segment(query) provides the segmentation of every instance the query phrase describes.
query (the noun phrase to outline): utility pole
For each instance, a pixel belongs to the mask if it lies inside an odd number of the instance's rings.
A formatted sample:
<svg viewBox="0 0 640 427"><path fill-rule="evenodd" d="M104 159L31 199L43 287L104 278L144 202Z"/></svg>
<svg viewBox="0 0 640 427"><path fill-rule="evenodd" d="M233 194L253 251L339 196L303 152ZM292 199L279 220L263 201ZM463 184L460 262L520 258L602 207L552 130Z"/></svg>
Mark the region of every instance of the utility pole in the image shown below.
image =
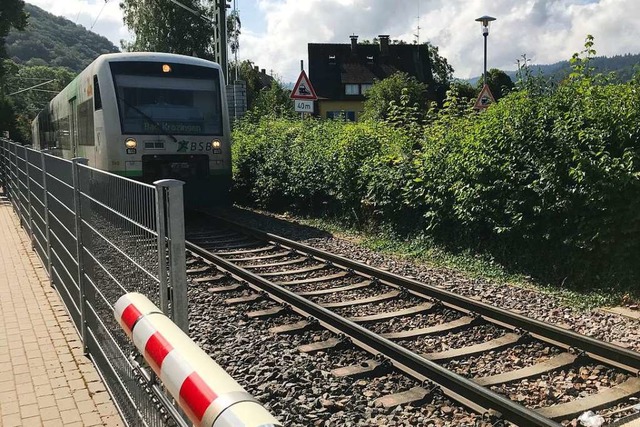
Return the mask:
<svg viewBox="0 0 640 427"><path fill-rule="evenodd" d="M195 15L203 20L213 24L214 26L214 44L213 49L214 61L220 64L226 83L228 76L228 65L227 42L227 32L226 9L232 7L228 2L231 0L215 0L214 12L215 18L213 21L207 17L199 13L198 11L186 6L178 0L170 0L171 2Z"/></svg>
<svg viewBox="0 0 640 427"><path fill-rule="evenodd" d="M216 23L215 52L215 58L222 68L225 79L225 82L228 82L228 57L227 48L228 50L227 41L227 19L226 9L231 7L227 0L216 0Z"/></svg>

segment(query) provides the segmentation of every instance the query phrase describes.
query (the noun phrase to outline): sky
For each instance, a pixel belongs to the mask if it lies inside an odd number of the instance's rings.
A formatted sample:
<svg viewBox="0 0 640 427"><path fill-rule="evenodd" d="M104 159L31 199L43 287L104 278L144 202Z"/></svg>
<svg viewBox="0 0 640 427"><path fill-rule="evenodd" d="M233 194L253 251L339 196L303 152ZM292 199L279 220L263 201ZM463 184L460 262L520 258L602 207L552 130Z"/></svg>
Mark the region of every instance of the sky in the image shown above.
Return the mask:
<svg viewBox="0 0 640 427"><path fill-rule="evenodd" d="M587 34L594 35L597 55L640 54L640 26L636 23L640 12L640 1L636 0L234 0L242 22L239 59L249 59L286 83L295 81L300 70L300 60L307 62L307 43L349 43L349 35L356 34L361 39L371 39L380 34L388 34L393 39L428 41L439 47L439 53L454 67L454 77L465 79L481 75L483 66L483 38L480 25L475 19L484 15L495 16L488 38L487 67L514 71L517 62L524 55L534 63L547 64L570 59L572 54L583 49ZM54 14L63 16L107 38L119 47L122 39L132 39L131 35L123 23L118 0L55 0L26 0Z"/></svg>

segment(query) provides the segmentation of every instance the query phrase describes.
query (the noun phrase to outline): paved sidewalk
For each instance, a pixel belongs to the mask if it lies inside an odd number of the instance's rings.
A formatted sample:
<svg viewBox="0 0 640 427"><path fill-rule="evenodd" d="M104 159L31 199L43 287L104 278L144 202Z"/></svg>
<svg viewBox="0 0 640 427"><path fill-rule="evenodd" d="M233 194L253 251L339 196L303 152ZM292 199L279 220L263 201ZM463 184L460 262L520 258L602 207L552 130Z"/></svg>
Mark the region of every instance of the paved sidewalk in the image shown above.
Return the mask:
<svg viewBox="0 0 640 427"><path fill-rule="evenodd" d="M91 361L83 355L81 341L58 294L50 285L45 269L35 252L31 250L30 241L6 199L0 199L0 426L119 426L124 425Z"/></svg>

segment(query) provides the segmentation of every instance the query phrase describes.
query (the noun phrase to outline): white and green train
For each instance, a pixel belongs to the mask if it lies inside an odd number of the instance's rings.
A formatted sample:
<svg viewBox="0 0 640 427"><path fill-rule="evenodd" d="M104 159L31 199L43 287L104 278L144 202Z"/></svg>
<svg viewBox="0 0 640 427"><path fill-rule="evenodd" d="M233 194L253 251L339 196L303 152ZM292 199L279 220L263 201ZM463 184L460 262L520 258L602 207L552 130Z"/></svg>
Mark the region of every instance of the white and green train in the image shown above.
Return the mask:
<svg viewBox="0 0 640 427"><path fill-rule="evenodd" d="M44 108L32 123L33 145L65 158L86 157L90 166L116 174L147 182L169 178L185 181L185 200L187 205L200 206L227 200L231 179L230 128L225 92L225 83L221 68L218 64L198 58L164 53L118 53L101 55L85 69Z"/></svg>

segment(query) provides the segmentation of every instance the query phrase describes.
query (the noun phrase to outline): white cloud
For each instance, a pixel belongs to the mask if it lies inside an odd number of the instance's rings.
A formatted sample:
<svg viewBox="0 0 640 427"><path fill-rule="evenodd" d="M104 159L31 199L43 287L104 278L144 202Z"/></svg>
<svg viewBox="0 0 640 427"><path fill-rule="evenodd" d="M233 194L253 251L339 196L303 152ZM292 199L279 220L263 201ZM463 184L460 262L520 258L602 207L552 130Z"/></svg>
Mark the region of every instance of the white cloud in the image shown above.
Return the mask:
<svg viewBox="0 0 640 427"><path fill-rule="evenodd" d="M640 27L635 22L640 14L640 2L634 0L339 0L241 0L240 11L259 8L265 24L244 20L240 44L240 58L253 60L258 66L274 72L286 81L294 81L299 73L300 60L307 62L307 43L349 43L349 35L356 34L362 39L371 39L380 34L390 34L392 39L414 40L420 10L420 40L433 42L455 70L456 77L466 78L481 75L483 63L483 41L479 25L474 18L488 14L497 18L492 25L488 41L488 67L512 71L523 54L536 63L545 64L569 59L574 52L582 50L586 34L595 36L597 55L611 55L629 53L640 53ZM34 4L78 23L88 28L93 24L101 8L105 6L93 30L108 38L118 46L120 39L131 38L123 24L118 0L109 0L106 6L103 0L28 0ZM252 16L258 15L252 10Z"/></svg>
<svg viewBox="0 0 640 427"><path fill-rule="evenodd" d="M498 18L492 25L488 41L488 67L513 70L523 54L536 63L546 64L569 59L573 53L582 50L587 33L594 36L598 55L611 55L627 53L640 53L640 28L635 22L640 14L640 2L632 0L495 0L488 2L466 0L421 0L420 5L420 41L428 40L440 48L440 52L456 70L455 75L464 78L481 75L483 65L483 40L479 24L474 20L481 15L490 15ZM300 59L307 60L307 43L349 43L348 36L355 32L361 39L370 39L380 34L390 34L392 39L414 40L418 19L418 0L304 0L259 0L259 4L268 25L264 34L255 34L245 29L241 37L240 56L252 60L262 68L273 69L287 81L294 80L298 72Z"/></svg>

